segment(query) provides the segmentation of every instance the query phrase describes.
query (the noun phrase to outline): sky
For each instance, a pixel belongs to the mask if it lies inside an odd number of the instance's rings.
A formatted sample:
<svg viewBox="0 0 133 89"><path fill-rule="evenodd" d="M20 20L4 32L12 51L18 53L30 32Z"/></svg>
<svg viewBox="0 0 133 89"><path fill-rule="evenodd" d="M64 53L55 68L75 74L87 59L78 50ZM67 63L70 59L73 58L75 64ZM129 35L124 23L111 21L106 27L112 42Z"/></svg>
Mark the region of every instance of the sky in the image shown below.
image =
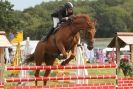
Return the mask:
<svg viewBox="0 0 133 89"><path fill-rule="evenodd" d="M40 4L44 1L46 2L50 1L54 1L55 0L9 0L8 1L12 3L10 4L14 4L14 5L13 9L17 10L21 10L22 11L27 8L29 7L33 7L38 4Z"/></svg>

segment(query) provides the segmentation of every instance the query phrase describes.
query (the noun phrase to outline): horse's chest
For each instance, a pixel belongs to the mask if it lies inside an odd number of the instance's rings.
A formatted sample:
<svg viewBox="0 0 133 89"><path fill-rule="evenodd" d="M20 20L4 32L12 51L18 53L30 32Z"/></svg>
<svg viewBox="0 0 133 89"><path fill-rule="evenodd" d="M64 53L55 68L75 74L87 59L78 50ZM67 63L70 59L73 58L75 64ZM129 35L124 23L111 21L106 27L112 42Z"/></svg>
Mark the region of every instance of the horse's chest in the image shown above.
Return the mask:
<svg viewBox="0 0 133 89"><path fill-rule="evenodd" d="M76 43L76 39L72 37L72 38L67 39L67 40L64 45L66 46L64 47L68 50L72 48L73 48Z"/></svg>

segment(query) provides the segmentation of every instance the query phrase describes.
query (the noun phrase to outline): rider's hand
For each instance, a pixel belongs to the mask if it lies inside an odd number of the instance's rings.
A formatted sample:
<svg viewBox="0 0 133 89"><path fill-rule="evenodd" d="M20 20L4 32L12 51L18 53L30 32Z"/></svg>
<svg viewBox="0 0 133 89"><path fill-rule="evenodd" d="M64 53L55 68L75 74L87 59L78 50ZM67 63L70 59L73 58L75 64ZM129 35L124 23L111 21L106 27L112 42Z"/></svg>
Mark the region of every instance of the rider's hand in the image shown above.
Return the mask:
<svg viewBox="0 0 133 89"><path fill-rule="evenodd" d="M69 17L68 20L68 22L72 22L72 18Z"/></svg>
<svg viewBox="0 0 133 89"><path fill-rule="evenodd" d="M65 18L62 18L61 22L67 22L65 21L71 22L72 20L72 19L68 17L63 17Z"/></svg>
<svg viewBox="0 0 133 89"><path fill-rule="evenodd" d="M63 18L62 18L61 22L66 22L67 21L66 18L67 17Z"/></svg>

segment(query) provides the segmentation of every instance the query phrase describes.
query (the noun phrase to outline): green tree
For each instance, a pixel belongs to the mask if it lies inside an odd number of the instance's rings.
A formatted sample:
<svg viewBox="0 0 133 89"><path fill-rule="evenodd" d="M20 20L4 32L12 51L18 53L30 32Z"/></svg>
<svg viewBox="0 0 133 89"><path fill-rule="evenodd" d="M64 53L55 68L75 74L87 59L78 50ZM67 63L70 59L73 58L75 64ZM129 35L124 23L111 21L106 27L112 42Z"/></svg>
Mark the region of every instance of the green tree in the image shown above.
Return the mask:
<svg viewBox="0 0 133 89"><path fill-rule="evenodd" d="M115 32L122 31L131 31L132 33L133 23L133 0L92 0L71 0L71 1L74 5L74 13L75 15L80 14L88 14L93 20L93 18L97 20L97 25L96 30L97 28L96 37L112 37ZM12 14L10 21L12 21L12 28L16 30L23 31L24 33L24 38L28 37L27 36L31 37L31 39L41 39L42 36L47 34L53 23L52 22L51 13L60 6L62 6L68 0L60 0L62 1L55 0L57 1L43 2L39 5L34 6L36 7L31 7L26 9L23 11L15 11L11 10ZM11 29L11 27L5 26L7 29ZM2 27L2 25L0 25L0 30ZM9 21L7 20L3 20L7 22ZM0 16L2 16L1 13ZM6 2L1 2L4 3Z"/></svg>
<svg viewBox="0 0 133 89"><path fill-rule="evenodd" d="M133 12L129 9L128 8L129 8L128 5L126 9L125 9L124 7L128 4L125 5L125 3L128 3L123 1L124 0L112 0L114 1L106 0L97 0L99 1L90 4L95 12L95 17L97 20L97 30L96 37L112 37L115 32L123 31L123 32L127 31L131 31L130 29L131 27L129 26L133 26L130 24L132 23L132 19L131 19L132 17L128 11L126 10L127 9L130 11ZM130 1L132 0L128 0ZM104 33L106 34L103 34Z"/></svg>
<svg viewBox="0 0 133 89"><path fill-rule="evenodd" d="M13 6L13 5L9 3L11 2L5 1L0 1L0 30L3 30L8 33L9 32L14 31L15 33L14 29L15 30L17 24L17 20L15 18L15 14L13 8L12 10Z"/></svg>

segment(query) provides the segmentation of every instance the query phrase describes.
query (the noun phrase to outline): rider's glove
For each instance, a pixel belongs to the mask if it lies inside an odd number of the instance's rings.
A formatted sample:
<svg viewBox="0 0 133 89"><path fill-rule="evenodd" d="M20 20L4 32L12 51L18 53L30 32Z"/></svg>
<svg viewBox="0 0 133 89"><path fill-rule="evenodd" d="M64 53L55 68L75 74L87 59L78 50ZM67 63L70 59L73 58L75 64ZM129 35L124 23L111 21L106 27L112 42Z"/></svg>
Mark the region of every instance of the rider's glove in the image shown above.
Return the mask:
<svg viewBox="0 0 133 89"><path fill-rule="evenodd" d="M72 21L71 18L67 17L63 18L62 18L61 22L66 22L67 21L71 22Z"/></svg>
<svg viewBox="0 0 133 89"><path fill-rule="evenodd" d="M65 18L62 18L61 22L66 22L67 20L66 16Z"/></svg>

